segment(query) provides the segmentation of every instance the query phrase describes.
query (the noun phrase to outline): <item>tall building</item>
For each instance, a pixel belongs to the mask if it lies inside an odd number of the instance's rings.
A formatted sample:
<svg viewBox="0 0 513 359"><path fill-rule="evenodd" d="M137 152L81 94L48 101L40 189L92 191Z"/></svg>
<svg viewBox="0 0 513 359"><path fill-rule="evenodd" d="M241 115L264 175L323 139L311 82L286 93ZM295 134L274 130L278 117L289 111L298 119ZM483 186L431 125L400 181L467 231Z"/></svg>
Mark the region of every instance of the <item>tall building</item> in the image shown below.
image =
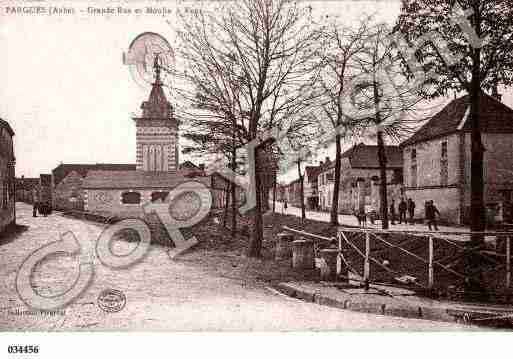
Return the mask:
<svg viewBox="0 0 513 359"><path fill-rule="evenodd" d="M145 203L159 201L170 202L169 193L179 185L194 185L190 181L200 182L211 190L213 208L222 206L226 185L225 181L219 176L206 176L203 170L193 171L189 168L178 168L178 147L179 123L174 116L173 107L167 100L160 77L160 67L156 59L154 66L155 78L148 100L142 103L140 116L133 118L136 128L136 170L89 170L81 185L83 192L83 206L86 211L113 214L120 216L130 216L140 214ZM198 199L182 201L178 206L181 211L187 211L184 207L200 203Z"/></svg>
<svg viewBox="0 0 513 359"><path fill-rule="evenodd" d="M136 136L137 170L141 171L172 172L178 170L178 122L174 116L172 105L168 102L163 89L160 77L160 66L155 62L156 79L153 84L148 101L143 102L141 106L142 112L142 116L133 118L136 124ZM157 56L154 61L159 61Z"/></svg>

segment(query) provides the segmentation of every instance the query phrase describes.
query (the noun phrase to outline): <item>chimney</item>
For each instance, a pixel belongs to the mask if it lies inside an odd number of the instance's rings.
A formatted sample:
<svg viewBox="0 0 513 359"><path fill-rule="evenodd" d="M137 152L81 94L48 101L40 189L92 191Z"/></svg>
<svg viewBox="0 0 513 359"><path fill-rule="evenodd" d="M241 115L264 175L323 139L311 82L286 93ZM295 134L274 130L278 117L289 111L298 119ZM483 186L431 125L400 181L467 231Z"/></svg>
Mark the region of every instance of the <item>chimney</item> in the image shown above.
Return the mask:
<svg viewBox="0 0 513 359"><path fill-rule="evenodd" d="M206 164L202 163L198 165L199 169L202 171L206 170L205 169L205 165Z"/></svg>
<svg viewBox="0 0 513 359"><path fill-rule="evenodd" d="M325 161L328 165L330 163L330 159L329 156L326 156Z"/></svg>

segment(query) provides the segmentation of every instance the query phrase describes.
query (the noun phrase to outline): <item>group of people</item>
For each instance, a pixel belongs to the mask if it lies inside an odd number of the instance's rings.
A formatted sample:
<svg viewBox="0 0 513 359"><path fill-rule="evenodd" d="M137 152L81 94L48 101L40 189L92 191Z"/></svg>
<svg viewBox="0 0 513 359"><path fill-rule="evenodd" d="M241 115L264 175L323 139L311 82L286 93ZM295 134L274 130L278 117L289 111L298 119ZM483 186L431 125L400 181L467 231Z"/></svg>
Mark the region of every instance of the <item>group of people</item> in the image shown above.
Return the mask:
<svg viewBox="0 0 513 359"><path fill-rule="evenodd" d="M398 206L399 220L399 224L406 223L414 224L414 216L416 205L414 201L410 197L406 200L402 198ZM433 228L438 232L437 220L437 216L440 216L440 212L434 204L434 200L430 200L425 202L425 215L427 223L429 230ZM390 216L390 223L395 226L396 218L396 206L395 201L396 200L392 199L389 210ZM408 212L408 222L406 215Z"/></svg>
<svg viewBox="0 0 513 359"><path fill-rule="evenodd" d="M33 217L37 217L37 214L44 215L42 216L47 217L51 212L51 208L49 204L35 201L33 204Z"/></svg>

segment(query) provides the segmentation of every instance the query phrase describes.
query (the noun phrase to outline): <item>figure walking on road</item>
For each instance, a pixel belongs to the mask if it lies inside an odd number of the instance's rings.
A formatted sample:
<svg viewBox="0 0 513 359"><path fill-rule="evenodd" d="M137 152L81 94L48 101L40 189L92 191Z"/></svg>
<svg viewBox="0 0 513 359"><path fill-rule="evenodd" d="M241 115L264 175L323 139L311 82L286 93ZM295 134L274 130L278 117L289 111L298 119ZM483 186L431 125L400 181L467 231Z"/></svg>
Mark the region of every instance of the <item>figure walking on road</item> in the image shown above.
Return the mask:
<svg viewBox="0 0 513 359"><path fill-rule="evenodd" d="M406 218L407 204L403 197L400 202L398 207L399 215L399 224L403 223L403 221L406 225L407 221Z"/></svg>
<svg viewBox="0 0 513 359"><path fill-rule="evenodd" d="M395 225L395 200L392 199L390 206L390 217L391 225Z"/></svg>
<svg viewBox="0 0 513 359"><path fill-rule="evenodd" d="M34 201L33 204L33 209L32 213L33 217L37 217L38 207L38 205L37 201Z"/></svg>
<svg viewBox="0 0 513 359"><path fill-rule="evenodd" d="M410 224L414 225L414 216L415 206L416 206L414 201L410 198L409 197L407 204L408 209L409 219Z"/></svg>
<svg viewBox="0 0 513 359"><path fill-rule="evenodd" d="M440 213L436 206L434 205L433 200L427 202L426 209L426 218L429 230L431 231L432 230L432 226L434 227L435 231L438 231L436 216L440 216Z"/></svg>
<svg viewBox="0 0 513 359"><path fill-rule="evenodd" d="M282 214L286 214L287 208L287 200L284 200L284 202L282 208Z"/></svg>

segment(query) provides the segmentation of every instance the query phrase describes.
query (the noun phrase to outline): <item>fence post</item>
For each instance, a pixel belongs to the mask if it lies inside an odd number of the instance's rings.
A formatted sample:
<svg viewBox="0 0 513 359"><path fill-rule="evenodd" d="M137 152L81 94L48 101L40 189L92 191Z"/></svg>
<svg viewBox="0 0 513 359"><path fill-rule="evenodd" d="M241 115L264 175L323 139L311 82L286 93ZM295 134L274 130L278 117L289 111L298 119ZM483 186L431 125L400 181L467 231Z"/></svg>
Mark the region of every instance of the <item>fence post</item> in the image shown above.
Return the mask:
<svg viewBox="0 0 513 359"><path fill-rule="evenodd" d="M511 237L507 235L506 240L506 288L508 289L510 288L511 280Z"/></svg>
<svg viewBox="0 0 513 359"><path fill-rule="evenodd" d="M366 230L365 235L365 250L364 271L364 280L365 288L367 289L369 288L370 274L370 234Z"/></svg>
<svg viewBox="0 0 513 359"><path fill-rule="evenodd" d="M434 249L433 236L431 235L430 234L428 243L429 247L429 251L428 272L428 288L432 290L434 283L434 269L433 265L434 259Z"/></svg>

